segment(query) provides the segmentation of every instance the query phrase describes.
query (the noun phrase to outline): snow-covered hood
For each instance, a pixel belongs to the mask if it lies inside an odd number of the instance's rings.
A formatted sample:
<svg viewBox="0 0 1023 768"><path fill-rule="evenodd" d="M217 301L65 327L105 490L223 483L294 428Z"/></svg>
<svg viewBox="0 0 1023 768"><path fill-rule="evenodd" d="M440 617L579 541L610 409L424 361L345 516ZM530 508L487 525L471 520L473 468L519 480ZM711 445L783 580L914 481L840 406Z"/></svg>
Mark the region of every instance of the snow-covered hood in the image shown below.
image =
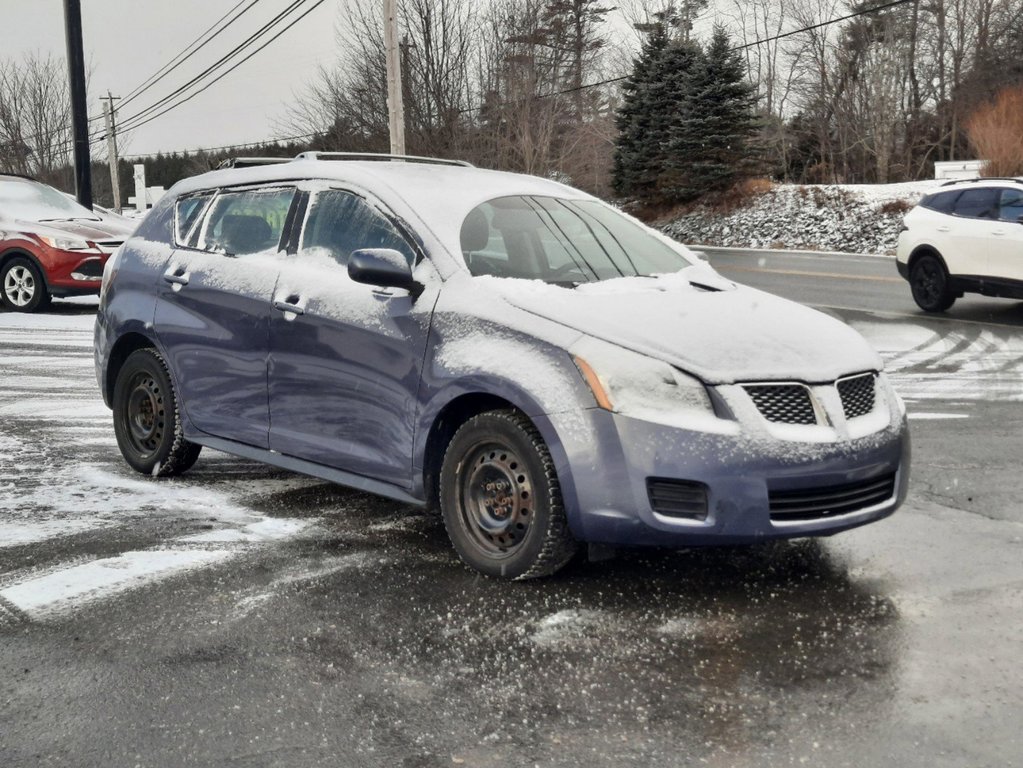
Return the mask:
<svg viewBox="0 0 1023 768"><path fill-rule="evenodd" d="M825 314L757 290L731 283L705 267L656 278L623 278L566 289L531 281L485 278L511 305L588 335L664 361L696 375L711 385L763 380L831 381L849 373L881 368L883 362L856 331ZM698 284L719 289L709 291Z"/></svg>
<svg viewBox="0 0 1023 768"><path fill-rule="evenodd" d="M13 224L22 231L54 237L71 236L89 241L96 242L114 240L122 241L128 238L134 230L132 226L104 220L60 220L40 222L27 220L16 220Z"/></svg>

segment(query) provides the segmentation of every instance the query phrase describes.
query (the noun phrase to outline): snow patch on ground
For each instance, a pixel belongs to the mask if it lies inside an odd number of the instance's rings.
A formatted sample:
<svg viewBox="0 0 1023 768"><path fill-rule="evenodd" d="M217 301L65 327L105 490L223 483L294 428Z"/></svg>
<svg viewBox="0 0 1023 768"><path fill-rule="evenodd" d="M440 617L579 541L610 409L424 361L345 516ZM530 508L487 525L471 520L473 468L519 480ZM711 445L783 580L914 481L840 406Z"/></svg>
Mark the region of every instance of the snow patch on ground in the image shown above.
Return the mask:
<svg viewBox="0 0 1023 768"><path fill-rule="evenodd" d="M897 209L882 213L882 208L900 201L908 208L916 204L923 195L937 188L943 182L930 180L891 185L776 185L769 191L752 199L745 205L726 214L700 206L660 227L665 233L687 244L747 248L779 248L878 254L894 253L904 214Z"/></svg>

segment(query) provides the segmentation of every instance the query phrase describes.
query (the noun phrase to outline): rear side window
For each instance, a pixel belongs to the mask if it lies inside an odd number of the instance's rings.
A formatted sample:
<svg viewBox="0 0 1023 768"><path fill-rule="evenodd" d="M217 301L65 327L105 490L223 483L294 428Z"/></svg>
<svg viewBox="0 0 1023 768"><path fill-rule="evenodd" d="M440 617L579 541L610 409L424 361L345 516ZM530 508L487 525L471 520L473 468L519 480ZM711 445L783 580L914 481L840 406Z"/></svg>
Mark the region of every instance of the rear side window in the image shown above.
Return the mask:
<svg viewBox="0 0 1023 768"><path fill-rule="evenodd" d="M1004 221L1023 223L1023 190L1013 189L1003 189L1001 193L998 218Z"/></svg>
<svg viewBox="0 0 1023 768"><path fill-rule="evenodd" d="M963 191L955 204L954 212L956 216L971 218L991 218L997 204L998 190L994 188L978 188Z"/></svg>
<svg viewBox="0 0 1023 768"><path fill-rule="evenodd" d="M951 214L954 209L955 203L961 192L957 191L943 192L935 193L925 196L920 203L921 206L941 213Z"/></svg>
<svg viewBox="0 0 1023 768"><path fill-rule="evenodd" d="M175 243L179 245L187 245L189 241L189 236L209 201L213 196L213 192L206 192L198 194L186 196L178 199L175 205L174 227L175 235Z"/></svg>
<svg viewBox="0 0 1023 768"><path fill-rule="evenodd" d="M198 243L199 249L235 256L278 250L285 223L295 192L294 188L271 188L234 192L221 192L211 204Z"/></svg>
<svg viewBox="0 0 1023 768"><path fill-rule="evenodd" d="M341 190L328 190L318 193L311 204L303 231L301 245L301 250L321 249L341 265L346 265L352 252L359 249L380 248L393 249L403 254L410 265L415 263L415 251L391 221L362 198L353 193Z"/></svg>

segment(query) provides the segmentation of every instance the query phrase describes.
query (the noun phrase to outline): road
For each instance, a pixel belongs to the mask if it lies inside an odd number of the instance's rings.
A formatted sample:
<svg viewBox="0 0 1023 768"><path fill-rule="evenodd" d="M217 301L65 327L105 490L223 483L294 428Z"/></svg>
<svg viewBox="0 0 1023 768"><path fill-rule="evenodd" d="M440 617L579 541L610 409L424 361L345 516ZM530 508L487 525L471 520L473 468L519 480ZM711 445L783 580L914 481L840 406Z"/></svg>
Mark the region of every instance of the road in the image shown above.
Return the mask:
<svg viewBox="0 0 1023 768"><path fill-rule="evenodd" d="M909 502L889 520L829 539L736 549L622 553L610 561L574 565L556 579L511 585L477 576L458 565L437 519L391 502L219 454L206 452L192 472L171 482L139 477L120 461L91 370L90 307L58 302L45 317L0 317L0 766L27 766L780 766L1019 766L1019 712L1023 710L1023 522L1017 501L1023 391L1023 313L1016 303L972 299L937 320L916 312L902 283L890 281L892 264L883 260L714 252L709 259L728 277L824 307L858 328L880 350L913 418L915 474Z"/></svg>

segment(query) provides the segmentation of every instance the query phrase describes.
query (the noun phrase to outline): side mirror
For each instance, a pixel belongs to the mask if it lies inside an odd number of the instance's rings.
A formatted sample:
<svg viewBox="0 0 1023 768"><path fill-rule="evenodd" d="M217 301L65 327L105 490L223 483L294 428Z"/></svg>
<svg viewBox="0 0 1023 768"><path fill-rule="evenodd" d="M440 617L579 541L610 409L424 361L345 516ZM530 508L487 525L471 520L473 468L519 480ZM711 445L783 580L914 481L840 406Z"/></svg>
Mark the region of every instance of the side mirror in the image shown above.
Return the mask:
<svg viewBox="0 0 1023 768"><path fill-rule="evenodd" d="M417 298L423 291L423 286L413 279L412 270L404 255L394 249L360 249L352 253L348 262L348 275L355 282L381 287L394 287L408 290L413 297Z"/></svg>

